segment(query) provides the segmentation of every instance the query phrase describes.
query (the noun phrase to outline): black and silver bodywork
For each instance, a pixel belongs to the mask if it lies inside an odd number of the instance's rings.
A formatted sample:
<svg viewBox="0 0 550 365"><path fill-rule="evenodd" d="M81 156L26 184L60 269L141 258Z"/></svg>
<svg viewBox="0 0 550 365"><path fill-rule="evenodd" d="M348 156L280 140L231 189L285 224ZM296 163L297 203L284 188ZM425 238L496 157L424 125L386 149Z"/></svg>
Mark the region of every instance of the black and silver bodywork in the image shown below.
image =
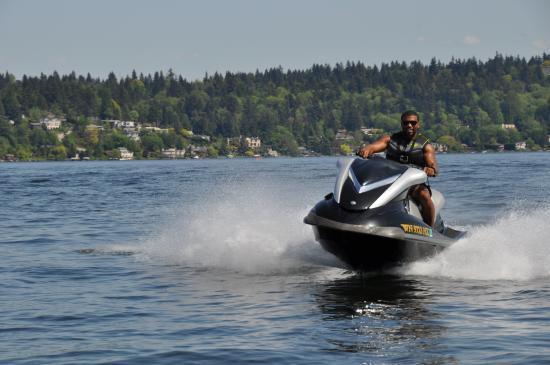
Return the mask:
<svg viewBox="0 0 550 365"><path fill-rule="evenodd" d="M435 229L423 222L419 208L409 196L410 187L427 182L427 175L420 169L388 160L381 157L375 156L365 160L360 158L342 160L338 162L339 171L334 190L315 206L304 219L305 223L312 225L316 238L324 249L336 256L354 270L367 271L378 270L435 255L462 237L464 233L445 226L439 214L445 202L443 194L432 188L432 198L436 211Z"/></svg>

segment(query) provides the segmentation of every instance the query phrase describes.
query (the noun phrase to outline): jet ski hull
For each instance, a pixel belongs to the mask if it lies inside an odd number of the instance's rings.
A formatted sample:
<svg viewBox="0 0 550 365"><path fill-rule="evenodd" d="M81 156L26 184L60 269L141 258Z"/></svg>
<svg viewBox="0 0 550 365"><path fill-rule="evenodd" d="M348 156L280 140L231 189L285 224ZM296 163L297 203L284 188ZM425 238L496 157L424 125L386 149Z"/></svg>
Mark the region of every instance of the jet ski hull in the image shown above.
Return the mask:
<svg viewBox="0 0 550 365"><path fill-rule="evenodd" d="M439 253L459 239L464 233L445 226L439 216L436 225L437 229L432 229L418 218L407 213L406 209L402 202L396 202L378 209L361 212L351 212L341 208L333 199L329 198L318 203L304 219L304 223L312 225L315 237L324 249L337 257L350 268L359 271L377 271L394 267L433 256Z"/></svg>
<svg viewBox="0 0 550 365"><path fill-rule="evenodd" d="M314 236L324 249L337 257L352 269L359 271L378 271L398 266L410 262L433 256L442 251L445 248L442 246L412 239L400 239L340 230L325 227L313 226Z"/></svg>

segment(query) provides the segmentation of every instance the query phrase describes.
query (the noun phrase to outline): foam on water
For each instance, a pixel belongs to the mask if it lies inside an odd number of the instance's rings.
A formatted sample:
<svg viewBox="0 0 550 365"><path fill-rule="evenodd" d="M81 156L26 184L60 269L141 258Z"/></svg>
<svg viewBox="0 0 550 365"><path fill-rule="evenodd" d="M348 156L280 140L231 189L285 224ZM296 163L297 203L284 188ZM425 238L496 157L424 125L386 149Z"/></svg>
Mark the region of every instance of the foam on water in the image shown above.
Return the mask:
<svg viewBox="0 0 550 365"><path fill-rule="evenodd" d="M188 197L170 207L170 213L155 232L137 246L129 247L110 246L108 250L123 251L133 250L138 253L137 257L193 267L218 268L250 273L263 273L292 272L319 265L337 267L342 265L336 258L322 250L315 241L311 228L303 223L303 218L316 200L316 194L306 196L281 182L260 184L256 181L252 183L230 182L190 203ZM414 263L398 270L398 274L481 280L526 280L550 276L550 205L546 203L534 208L523 202L512 203L509 213L489 223L463 228L469 232L467 236L439 255L426 261ZM453 217L455 221L460 221L460 217Z"/></svg>
<svg viewBox="0 0 550 365"><path fill-rule="evenodd" d="M498 219L493 223L474 227L468 227L469 235L439 255L427 261L414 263L400 271L405 274L448 277L459 279L496 280L527 280L550 276L550 210L548 206L542 206L530 211L517 206L505 216Z"/></svg>
<svg viewBox="0 0 550 365"><path fill-rule="evenodd" d="M161 229L141 245L139 251L149 258L160 258L170 263L201 267L215 267L245 272L260 273L285 272L297 270L321 264L333 264L337 261L322 250L315 241L310 227L302 222L310 207L303 203L303 197L293 196L293 192L282 191L275 186L252 184L230 184L220 191L199 202L189 205L182 205L176 208L177 214L165 224L161 224Z"/></svg>

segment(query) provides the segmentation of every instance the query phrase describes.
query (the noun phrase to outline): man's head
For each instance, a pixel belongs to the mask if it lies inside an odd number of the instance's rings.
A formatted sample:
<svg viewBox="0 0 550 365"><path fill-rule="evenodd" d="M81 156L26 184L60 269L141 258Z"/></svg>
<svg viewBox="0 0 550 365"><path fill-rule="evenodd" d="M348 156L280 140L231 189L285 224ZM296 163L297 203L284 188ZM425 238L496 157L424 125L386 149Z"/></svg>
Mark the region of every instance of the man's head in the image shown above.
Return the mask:
<svg viewBox="0 0 550 365"><path fill-rule="evenodd" d="M412 139L416 134L420 126L420 122L418 113L412 110L406 110L401 116L401 124L403 132L407 137Z"/></svg>

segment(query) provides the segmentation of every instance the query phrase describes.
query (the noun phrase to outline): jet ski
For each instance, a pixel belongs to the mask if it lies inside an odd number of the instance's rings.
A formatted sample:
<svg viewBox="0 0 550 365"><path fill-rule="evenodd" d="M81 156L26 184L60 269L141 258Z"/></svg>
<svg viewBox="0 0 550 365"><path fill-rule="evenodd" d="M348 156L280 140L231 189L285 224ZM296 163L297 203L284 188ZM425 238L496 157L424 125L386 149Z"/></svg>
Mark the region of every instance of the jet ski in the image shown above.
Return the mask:
<svg viewBox="0 0 550 365"><path fill-rule="evenodd" d="M399 163L375 155L368 159L354 158L339 160L337 165L339 170L333 193L326 195L324 199L315 205L304 219L304 223L312 225L316 239L324 249L337 257L353 270L362 271L375 271L382 270L435 255L451 245L464 236L465 232L453 229L445 225L440 214L445 202L443 195L435 189L431 189L436 215L434 228L423 222L420 209L409 195L410 188L419 184L426 183L428 178L424 171L413 166Z"/></svg>

